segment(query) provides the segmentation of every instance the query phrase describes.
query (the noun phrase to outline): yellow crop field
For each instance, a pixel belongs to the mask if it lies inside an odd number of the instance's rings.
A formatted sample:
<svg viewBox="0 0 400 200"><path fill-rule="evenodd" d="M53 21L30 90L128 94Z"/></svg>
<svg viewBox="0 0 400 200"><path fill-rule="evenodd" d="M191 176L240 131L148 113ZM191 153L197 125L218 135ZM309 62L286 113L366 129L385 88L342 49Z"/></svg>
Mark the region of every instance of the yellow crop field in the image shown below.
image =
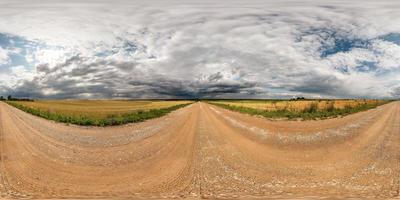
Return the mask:
<svg viewBox="0 0 400 200"><path fill-rule="evenodd" d="M19 101L15 103L34 109L58 114L68 116L80 116L98 119L107 117L112 116L135 112L135 111L142 110L144 111L152 109L158 109L171 107L177 105L191 103L191 101L167 101L157 100L153 101L147 100L140 101L120 100L37 100L32 102L28 101Z"/></svg>
<svg viewBox="0 0 400 200"><path fill-rule="evenodd" d="M244 107L267 111L278 111L283 110L293 112L302 112L307 110L314 106L317 111L323 111L337 109L354 108L365 105L373 105L380 104L386 102L383 100L298 100L294 101L286 100L229 100L225 101L211 101L219 104L231 105L230 106Z"/></svg>

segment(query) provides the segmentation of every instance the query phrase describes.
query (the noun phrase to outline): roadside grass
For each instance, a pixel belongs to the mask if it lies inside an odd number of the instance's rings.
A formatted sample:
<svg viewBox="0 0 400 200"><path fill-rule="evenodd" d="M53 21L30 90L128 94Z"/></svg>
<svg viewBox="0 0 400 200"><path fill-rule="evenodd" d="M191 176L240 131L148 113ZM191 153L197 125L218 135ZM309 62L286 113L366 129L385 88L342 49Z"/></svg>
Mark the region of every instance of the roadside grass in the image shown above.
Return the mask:
<svg viewBox="0 0 400 200"><path fill-rule="evenodd" d="M193 101L179 100L35 100L33 101L12 101L27 107L51 112L56 113L67 116L80 116L97 119L102 118L106 118L110 115L122 115L128 113L132 113L140 110L144 111L152 109L156 109L167 108L175 105L189 103Z"/></svg>
<svg viewBox="0 0 400 200"><path fill-rule="evenodd" d="M391 101L375 101L371 103L360 104L353 106L348 105L341 108L334 108L334 100L327 104L327 106L322 109L318 109L318 102L312 102L306 107L301 110L295 111L288 108L287 107L279 109L273 110L266 110L248 107L244 106L232 105L225 103L220 103L217 101L207 101L207 103L224 108L230 110L248 114L253 115L261 116L266 118L279 119L284 119L295 120L293 119L308 120L325 119L343 116L375 108L382 105L387 103Z"/></svg>
<svg viewBox="0 0 400 200"><path fill-rule="evenodd" d="M173 111L191 104L193 103L188 103L180 104L164 108L144 110L139 110L133 111L129 113L117 114L110 114L105 117L101 118L96 118L85 116L81 116L61 114L56 112L52 112L47 110L43 110L26 106L13 101L6 101L6 103L21 110L34 115L53 121L84 126L102 126L100 127L109 126L120 125L130 123L141 122L149 119L156 118L163 116Z"/></svg>

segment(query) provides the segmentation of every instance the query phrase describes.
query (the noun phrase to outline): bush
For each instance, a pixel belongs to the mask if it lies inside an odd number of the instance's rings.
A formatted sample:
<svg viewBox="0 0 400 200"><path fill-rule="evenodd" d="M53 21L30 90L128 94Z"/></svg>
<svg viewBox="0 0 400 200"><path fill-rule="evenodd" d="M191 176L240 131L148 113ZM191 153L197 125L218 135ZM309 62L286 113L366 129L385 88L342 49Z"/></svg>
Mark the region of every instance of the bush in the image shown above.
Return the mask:
<svg viewBox="0 0 400 200"><path fill-rule="evenodd" d="M303 112L308 113L313 113L318 111L318 103L316 102L311 102L310 105L307 106L303 111Z"/></svg>
<svg viewBox="0 0 400 200"><path fill-rule="evenodd" d="M333 101L331 101L327 104L326 111L331 112L333 112L335 110L334 103L336 102Z"/></svg>

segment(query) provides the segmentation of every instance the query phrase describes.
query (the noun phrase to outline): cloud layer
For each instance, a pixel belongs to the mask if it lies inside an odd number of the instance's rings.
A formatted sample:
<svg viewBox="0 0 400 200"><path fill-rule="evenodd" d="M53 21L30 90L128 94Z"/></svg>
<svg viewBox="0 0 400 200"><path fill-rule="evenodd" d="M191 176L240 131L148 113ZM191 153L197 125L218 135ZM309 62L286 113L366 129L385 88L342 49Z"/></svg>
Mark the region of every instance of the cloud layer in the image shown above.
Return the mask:
<svg viewBox="0 0 400 200"><path fill-rule="evenodd" d="M243 2L235 1L203 2L199 3L184 1L167 2L161 1L150 1L146 3L139 1L95 1L63 3L59 1L17 1L5 0L0 3L0 95L12 94L16 96L42 98L257 98L280 98L293 96L351 98L357 97L380 98L400 98L400 20L400 3L394 0L377 2L355 1L350 4L343 1L308 1L304 3L297 1L261 1Z"/></svg>

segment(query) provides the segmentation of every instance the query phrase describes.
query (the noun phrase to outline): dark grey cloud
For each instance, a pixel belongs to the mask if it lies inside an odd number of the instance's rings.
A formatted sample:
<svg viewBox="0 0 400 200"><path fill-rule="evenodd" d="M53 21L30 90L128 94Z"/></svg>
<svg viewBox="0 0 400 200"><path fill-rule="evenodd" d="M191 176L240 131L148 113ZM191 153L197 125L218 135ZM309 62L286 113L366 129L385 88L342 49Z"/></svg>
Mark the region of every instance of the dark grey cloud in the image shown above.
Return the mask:
<svg viewBox="0 0 400 200"><path fill-rule="evenodd" d="M395 88L394 88L392 92L393 97L398 98L400 98L400 86Z"/></svg>
<svg viewBox="0 0 400 200"><path fill-rule="evenodd" d="M161 95L172 96L176 98L214 98L229 94L238 94L253 95L259 92L255 83L247 82L243 83L215 82L215 77L217 76L213 76L209 78L210 82L188 81L166 79L166 78L151 79L151 81L130 81L129 83L135 86L144 87L149 90L155 94Z"/></svg>
<svg viewBox="0 0 400 200"><path fill-rule="evenodd" d="M346 90L345 86L339 79L334 76L324 75L319 75L311 74L306 76L309 78L304 78L302 81L291 87L289 87L291 91L302 92L300 93L318 94L332 96L341 97L345 97L349 94Z"/></svg>

